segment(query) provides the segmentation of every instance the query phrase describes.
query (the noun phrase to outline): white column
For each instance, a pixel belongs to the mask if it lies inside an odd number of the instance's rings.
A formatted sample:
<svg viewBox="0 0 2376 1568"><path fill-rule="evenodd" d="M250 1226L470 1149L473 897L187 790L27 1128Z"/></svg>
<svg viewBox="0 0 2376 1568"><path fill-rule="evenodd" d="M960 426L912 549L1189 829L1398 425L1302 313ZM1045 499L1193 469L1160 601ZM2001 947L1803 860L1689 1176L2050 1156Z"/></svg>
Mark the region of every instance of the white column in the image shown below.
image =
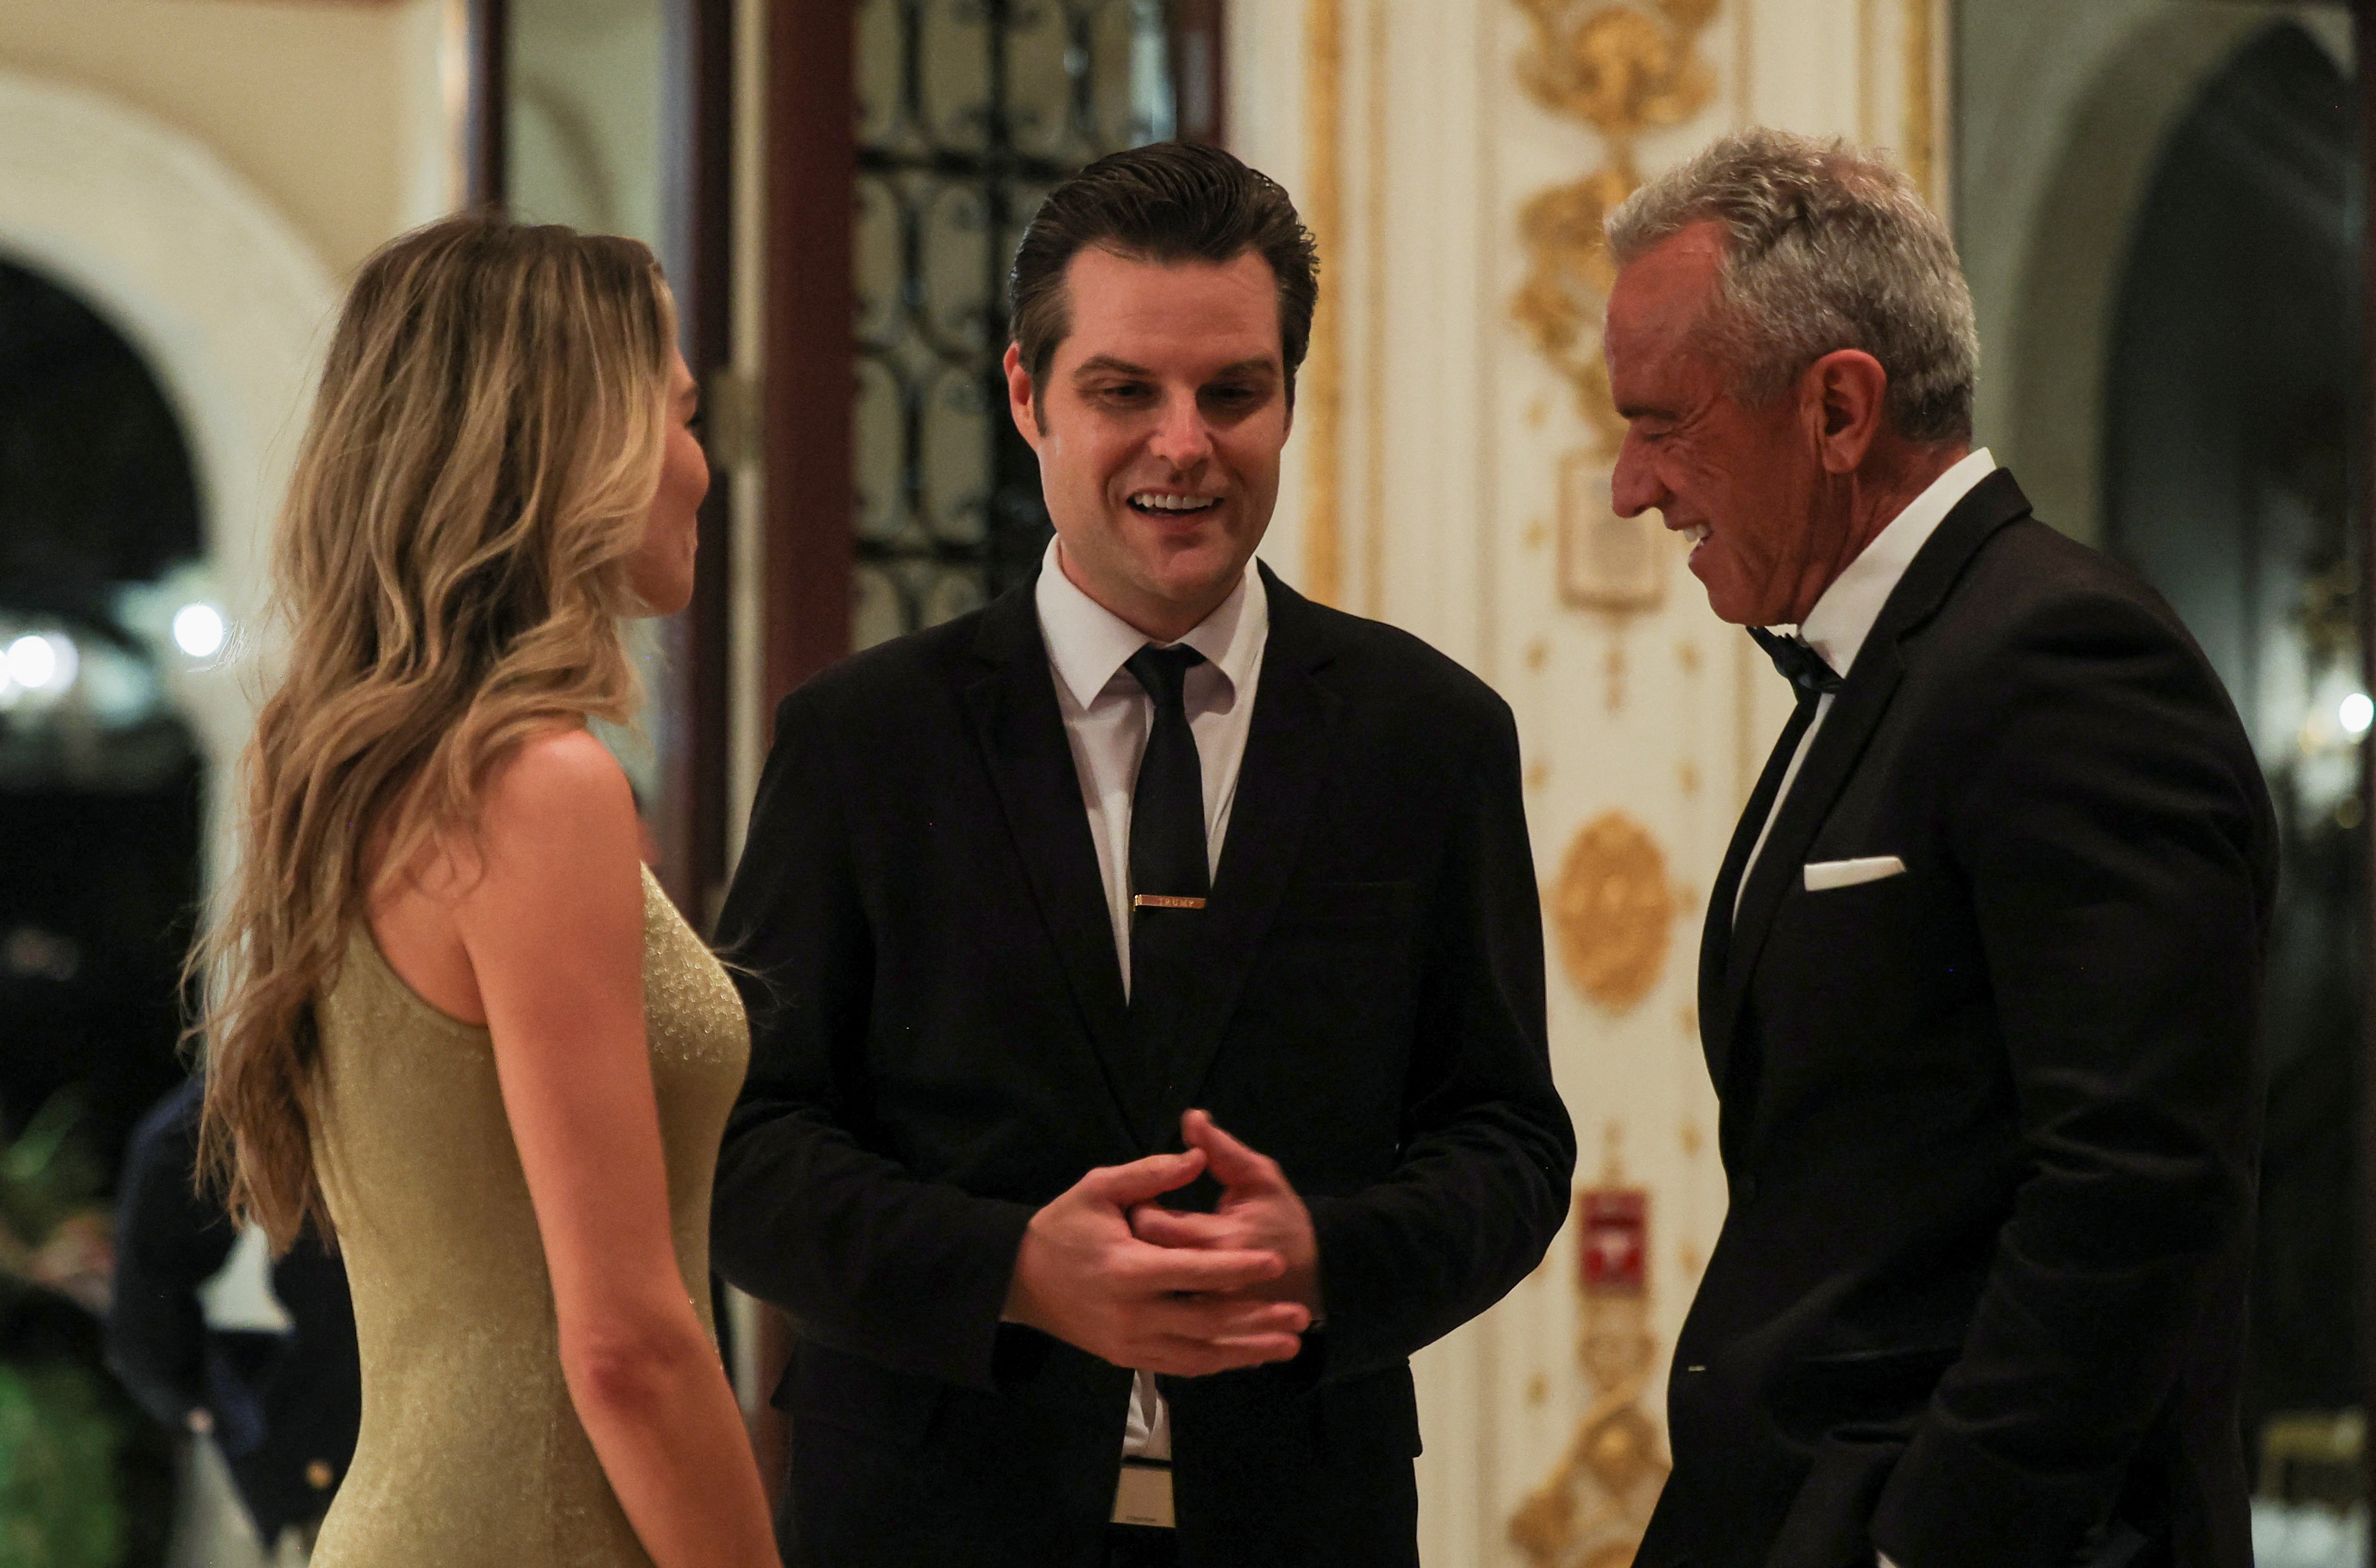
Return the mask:
<svg viewBox="0 0 2376 1568"><path fill-rule="evenodd" d="M1542 259L1520 232L1527 203L1632 156L1636 176L1669 167L1729 127L1760 122L1900 147L1910 125L1937 126L1913 94L1942 73L1912 68L1914 42L1938 37L1927 0L1244 0L1231 12L1231 137L1237 151L1326 211L1324 287L1336 313L1334 382L1306 384L1306 406L1335 396L1334 432L1301 421L1266 559L1294 583L1332 564L1339 607L1406 626L1474 670L1510 700L1520 724L1531 833L1549 913L1560 907L1570 852L1588 824L1620 814L1583 851L1622 912L1577 922L1588 974L1605 995L1587 995L1551 921L1550 1011L1553 1069L1579 1129L1579 1186L1598 1181L1613 1135L1627 1182L1650 1193L1650 1329L1656 1369L1640 1404L1660 1429L1666 1358L1723 1216L1725 1195L1694 1006L1698 923L1738 811L1788 708L1788 692L1737 630L1719 624L1663 533L1649 541L1654 603L1621 610L1583 606L1562 590L1562 530L1589 542L1594 478L1606 481L1607 445L1515 302ZM1573 1226L1540 1269L1491 1313L1420 1355L1422 1558L1431 1568L1525 1564L1510 1522L1565 1455L1592 1396L1575 1350L1581 1314ZM1529 93L1525 66L1541 43L1536 10L1562 41L1598 13L1595 47L1638 51L1689 114L1609 134ZM1305 48L1328 6L1336 8L1334 61ZM1646 843L1663 870L1652 876L1626 858Z"/></svg>

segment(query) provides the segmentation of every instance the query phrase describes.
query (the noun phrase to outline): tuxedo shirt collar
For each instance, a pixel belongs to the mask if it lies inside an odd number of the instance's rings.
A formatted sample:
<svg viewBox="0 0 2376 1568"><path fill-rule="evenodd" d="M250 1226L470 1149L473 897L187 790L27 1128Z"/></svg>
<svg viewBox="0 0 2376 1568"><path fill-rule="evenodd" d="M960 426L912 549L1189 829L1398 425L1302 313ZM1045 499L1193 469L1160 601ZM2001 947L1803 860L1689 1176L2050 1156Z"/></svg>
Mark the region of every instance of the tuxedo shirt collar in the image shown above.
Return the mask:
<svg viewBox="0 0 2376 1568"><path fill-rule="evenodd" d="M1035 588L1035 602L1051 665L1061 684L1082 711L1091 707L1134 654L1154 641L1085 593L1063 570L1060 540L1050 540ZM1265 643L1269 620L1267 596L1262 592L1251 560L1235 588L1220 606L1177 642L1199 652L1225 683L1229 705L1256 673Z"/></svg>
<svg viewBox="0 0 2376 1568"><path fill-rule="evenodd" d="M1944 471L1887 524L1824 591L1797 632L1836 674L1846 677L1891 595L1917 553L1957 505L1998 467L1989 449L1980 446Z"/></svg>

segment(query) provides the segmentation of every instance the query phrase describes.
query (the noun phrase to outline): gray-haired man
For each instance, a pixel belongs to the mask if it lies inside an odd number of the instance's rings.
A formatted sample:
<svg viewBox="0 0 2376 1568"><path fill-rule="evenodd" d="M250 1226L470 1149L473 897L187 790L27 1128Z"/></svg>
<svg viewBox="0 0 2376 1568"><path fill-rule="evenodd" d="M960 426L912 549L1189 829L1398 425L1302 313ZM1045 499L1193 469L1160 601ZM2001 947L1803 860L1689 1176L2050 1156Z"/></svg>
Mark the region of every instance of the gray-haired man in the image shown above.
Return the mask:
<svg viewBox="0 0 2376 1568"><path fill-rule="evenodd" d="M1754 130L1729 137L1630 200L1609 223L1619 272L1606 333L1613 392L1629 428L1613 482L1621 514L1654 508L1696 540L1691 563L1719 617L1752 628L1800 698L1746 808L1710 901L1701 959L1700 1012L1732 1206L1678 1345L1669 1402L1675 1469L1637 1560L1645 1568L1845 1568L1875 1561L1924 1568L2250 1564L2237 1400L2258 1144L2255 1004L2275 874L2274 822L2255 762L2219 681L2168 608L2129 573L2037 523L2013 478L1968 444L1977 335L1951 240L1902 176L1841 145Z"/></svg>

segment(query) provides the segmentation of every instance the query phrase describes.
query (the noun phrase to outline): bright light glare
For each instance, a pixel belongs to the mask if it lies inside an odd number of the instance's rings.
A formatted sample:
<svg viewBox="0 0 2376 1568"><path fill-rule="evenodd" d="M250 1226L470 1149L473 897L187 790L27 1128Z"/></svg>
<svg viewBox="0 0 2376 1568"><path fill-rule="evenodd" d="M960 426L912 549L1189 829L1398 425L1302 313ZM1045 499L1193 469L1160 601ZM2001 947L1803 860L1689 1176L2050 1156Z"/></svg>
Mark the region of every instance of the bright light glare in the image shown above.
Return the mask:
<svg viewBox="0 0 2376 1568"><path fill-rule="evenodd" d="M2365 693L2354 693L2341 699L2337 715L2340 725L2346 732L2356 737L2365 734L2376 719L2376 701Z"/></svg>
<svg viewBox="0 0 2376 1568"><path fill-rule="evenodd" d="M175 643L184 654L194 659L206 659L217 653L223 646L228 631L221 613L209 604L192 602L182 607L172 618L172 630Z"/></svg>
<svg viewBox="0 0 2376 1568"><path fill-rule="evenodd" d="M21 636L8 645L5 656L8 674L15 683L32 691L63 690L73 683L77 662L77 651L70 638L59 632Z"/></svg>

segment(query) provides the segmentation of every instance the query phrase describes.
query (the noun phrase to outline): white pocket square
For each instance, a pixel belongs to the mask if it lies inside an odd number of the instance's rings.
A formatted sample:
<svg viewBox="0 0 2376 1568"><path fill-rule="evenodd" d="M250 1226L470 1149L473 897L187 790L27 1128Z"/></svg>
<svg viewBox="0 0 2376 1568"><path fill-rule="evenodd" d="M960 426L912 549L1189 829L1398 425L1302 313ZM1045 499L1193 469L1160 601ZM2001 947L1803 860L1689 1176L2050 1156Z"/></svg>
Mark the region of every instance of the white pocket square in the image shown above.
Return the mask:
<svg viewBox="0 0 2376 1568"><path fill-rule="evenodd" d="M1808 863L1804 866L1804 884L1810 893L1851 886L1903 874L1907 869L1903 860L1894 855Z"/></svg>

